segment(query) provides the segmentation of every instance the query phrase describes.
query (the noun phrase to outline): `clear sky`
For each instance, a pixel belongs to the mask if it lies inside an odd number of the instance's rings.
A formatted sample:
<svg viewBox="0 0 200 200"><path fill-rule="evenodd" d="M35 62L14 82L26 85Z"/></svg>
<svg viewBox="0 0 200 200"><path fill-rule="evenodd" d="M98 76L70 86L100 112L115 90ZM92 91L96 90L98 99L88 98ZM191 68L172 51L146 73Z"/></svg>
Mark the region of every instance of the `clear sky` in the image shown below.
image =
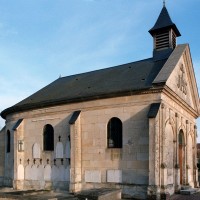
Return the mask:
<svg viewBox="0 0 200 200"><path fill-rule="evenodd" d="M152 56L153 42L148 30L153 26L162 8L162 0L8 0L0 0L0 111L17 103L56 79L60 76L64 76L108 67L147 58ZM186 43L190 44L191 52L198 85L200 90L200 14L199 10L200 6L200 0L166 0L166 5L172 19L179 29L182 35L178 40L179 44ZM3 127L4 121L0 118L0 127ZM198 125L200 129L200 120L198 120ZM199 142L200 140L200 131L199 132Z"/></svg>

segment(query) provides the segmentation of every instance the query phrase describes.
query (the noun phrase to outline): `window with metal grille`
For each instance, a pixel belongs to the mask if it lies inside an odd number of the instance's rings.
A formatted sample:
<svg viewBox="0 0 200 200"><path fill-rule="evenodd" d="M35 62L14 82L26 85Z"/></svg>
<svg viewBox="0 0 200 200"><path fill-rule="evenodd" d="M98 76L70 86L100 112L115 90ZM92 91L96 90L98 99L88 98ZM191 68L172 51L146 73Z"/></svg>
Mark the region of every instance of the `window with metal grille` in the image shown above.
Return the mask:
<svg viewBox="0 0 200 200"><path fill-rule="evenodd" d="M107 125L107 144L108 148L122 148L122 124L121 120L115 117L110 119Z"/></svg>
<svg viewBox="0 0 200 200"><path fill-rule="evenodd" d="M6 147L6 152L9 153L10 153L11 141L11 135L9 130L7 130L7 133L6 144L7 142Z"/></svg>
<svg viewBox="0 0 200 200"><path fill-rule="evenodd" d="M48 124L44 126L43 133L43 147L44 151L54 151L54 131L53 127L49 124Z"/></svg>

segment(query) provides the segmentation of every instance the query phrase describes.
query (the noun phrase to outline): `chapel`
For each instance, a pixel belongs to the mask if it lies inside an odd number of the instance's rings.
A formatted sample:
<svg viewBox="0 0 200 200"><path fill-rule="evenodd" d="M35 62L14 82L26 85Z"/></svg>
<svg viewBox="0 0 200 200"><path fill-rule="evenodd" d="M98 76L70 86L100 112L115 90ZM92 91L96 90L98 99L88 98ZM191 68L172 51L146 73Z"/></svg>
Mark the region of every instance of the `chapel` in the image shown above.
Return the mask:
<svg viewBox="0 0 200 200"><path fill-rule="evenodd" d="M61 189L73 192L77 192L93 188L121 188L123 197L143 199L164 199L178 191L184 186L198 187L197 152L196 144L197 132L196 120L200 114L199 96L191 57L189 44L177 44L176 40L181 34L176 24L172 21L165 4L162 9L154 25L149 31L153 41L153 52L152 57L142 60L108 68L60 78L18 103L1 112L1 117L7 121L0 134L0 185L9 186L19 190L40 189Z"/></svg>

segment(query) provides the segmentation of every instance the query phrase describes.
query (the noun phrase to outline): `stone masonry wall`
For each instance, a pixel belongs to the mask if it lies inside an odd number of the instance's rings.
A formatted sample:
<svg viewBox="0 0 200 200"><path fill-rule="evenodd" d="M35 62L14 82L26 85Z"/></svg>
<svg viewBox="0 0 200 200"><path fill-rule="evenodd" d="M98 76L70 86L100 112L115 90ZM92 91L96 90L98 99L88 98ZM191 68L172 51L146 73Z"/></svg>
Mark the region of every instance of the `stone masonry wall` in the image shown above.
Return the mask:
<svg viewBox="0 0 200 200"><path fill-rule="evenodd" d="M61 179L62 176L57 172L53 173L48 171L49 175L47 176L44 174L37 177L37 172L36 168L49 169L64 167L65 174L69 174L70 164L70 159L67 158L67 150L66 146L70 132L69 120L75 110L81 110L80 124L81 138L81 174L80 189L86 189L96 187L115 187L123 189L123 194L129 197L138 197L145 198L147 193L149 166L149 127L147 115L151 104L158 101L160 94L145 94L143 95L114 98L60 106L15 114L11 116L7 119L8 123L15 124L17 120L23 118L23 128L19 126L16 131L18 139L24 140L24 151L17 153L17 159L16 164L21 173L15 170L15 179L14 186L19 189L26 188L51 188L55 185L59 187L68 188L67 183L69 184L69 177L65 179ZM108 121L113 117L117 117L122 121L123 127L123 148L119 149L111 149L107 148L107 127ZM55 149L60 135L63 146L63 162L61 165L61 159L56 157L56 152L47 152L43 151L43 129L46 124L52 125L54 129L54 139ZM37 159L33 157L33 147L36 142L40 149L40 155ZM33 175L26 177L29 172ZM73 151L70 156L73 157Z"/></svg>

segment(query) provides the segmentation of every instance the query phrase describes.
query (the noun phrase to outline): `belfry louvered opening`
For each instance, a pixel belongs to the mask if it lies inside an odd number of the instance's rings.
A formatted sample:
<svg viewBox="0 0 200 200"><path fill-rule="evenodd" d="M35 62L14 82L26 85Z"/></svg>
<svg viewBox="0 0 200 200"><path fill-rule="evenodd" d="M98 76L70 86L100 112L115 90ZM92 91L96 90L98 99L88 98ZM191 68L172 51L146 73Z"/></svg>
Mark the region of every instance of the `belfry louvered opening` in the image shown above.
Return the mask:
<svg viewBox="0 0 200 200"><path fill-rule="evenodd" d="M175 48L176 46L176 33L175 35L174 31L172 31L172 47Z"/></svg>
<svg viewBox="0 0 200 200"><path fill-rule="evenodd" d="M169 37L170 37L169 35L169 31L165 31L167 32L161 32L156 34L155 41L155 47L157 50L160 49L164 48L168 48L170 45L169 40L170 42Z"/></svg>

